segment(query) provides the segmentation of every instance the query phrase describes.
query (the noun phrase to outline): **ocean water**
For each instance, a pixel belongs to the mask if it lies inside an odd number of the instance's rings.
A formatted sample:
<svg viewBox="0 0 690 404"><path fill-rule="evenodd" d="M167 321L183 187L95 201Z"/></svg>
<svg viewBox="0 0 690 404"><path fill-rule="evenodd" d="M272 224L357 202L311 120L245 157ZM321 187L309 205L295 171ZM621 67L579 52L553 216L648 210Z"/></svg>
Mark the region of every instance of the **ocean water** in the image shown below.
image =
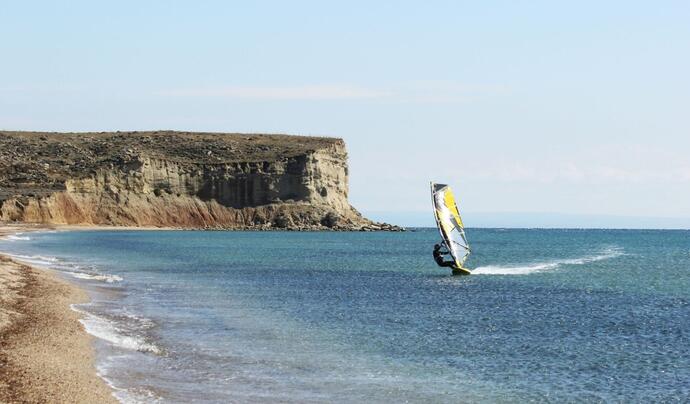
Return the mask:
<svg viewBox="0 0 690 404"><path fill-rule="evenodd" d="M399 233L200 232L190 231L84 231L28 233L0 241L0 250L30 262L58 270L63 276L87 288L94 301L73 307L84 313L84 325L96 338L99 373L114 387L123 402L440 402L686 402L690 400L690 231L468 229L474 253L468 263L475 275L456 278L434 264L430 251L439 234L431 228Z"/></svg>

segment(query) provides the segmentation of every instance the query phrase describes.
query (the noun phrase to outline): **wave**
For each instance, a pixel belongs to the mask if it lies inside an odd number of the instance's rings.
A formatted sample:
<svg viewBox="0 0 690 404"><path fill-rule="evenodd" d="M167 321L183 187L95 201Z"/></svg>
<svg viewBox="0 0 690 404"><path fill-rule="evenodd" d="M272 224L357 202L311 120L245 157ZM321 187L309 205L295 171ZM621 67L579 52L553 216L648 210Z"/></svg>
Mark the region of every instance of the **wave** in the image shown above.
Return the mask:
<svg viewBox="0 0 690 404"><path fill-rule="evenodd" d="M159 355L163 352L158 346L148 341L144 336L127 333L123 326L115 322L104 317L89 313L72 305L72 309L84 316L80 321L88 333L98 338L106 341L120 348L142 352L147 352Z"/></svg>
<svg viewBox="0 0 690 404"><path fill-rule="evenodd" d="M28 241L32 239L28 236L24 236L20 235L22 233L18 233L13 235L8 235L4 237L4 239L12 241Z"/></svg>
<svg viewBox="0 0 690 404"><path fill-rule="evenodd" d="M108 283L123 282L123 277L116 275L99 273L98 271L94 271L94 267L90 266L90 270L84 270L82 266L73 263L63 262L58 257L35 255L23 255L6 253L6 255L23 263L40 267L53 269L70 275L75 278L86 280L100 281Z"/></svg>
<svg viewBox="0 0 690 404"><path fill-rule="evenodd" d="M159 396L151 390L144 388L140 387L136 389L123 389L115 387L111 385L115 391L114 395L118 401L124 404L158 403L163 402L163 398Z"/></svg>
<svg viewBox="0 0 690 404"><path fill-rule="evenodd" d="M79 279L90 280L103 281L107 283L122 282L123 278L117 275L101 274L93 274L78 272L70 272L70 275L74 277Z"/></svg>
<svg viewBox="0 0 690 404"><path fill-rule="evenodd" d="M27 264L31 265L35 265L45 267L52 267L58 263L59 259L55 257L48 256L34 255L21 255L17 254L3 253L12 258Z"/></svg>
<svg viewBox="0 0 690 404"><path fill-rule="evenodd" d="M598 254L579 258L567 259L562 259L523 265L507 266L500 266L496 265L482 266L478 267L472 271L472 274L487 275L523 275L535 273L545 272L557 269L564 265L581 265L613 258L624 255L623 251L619 248L609 248Z"/></svg>

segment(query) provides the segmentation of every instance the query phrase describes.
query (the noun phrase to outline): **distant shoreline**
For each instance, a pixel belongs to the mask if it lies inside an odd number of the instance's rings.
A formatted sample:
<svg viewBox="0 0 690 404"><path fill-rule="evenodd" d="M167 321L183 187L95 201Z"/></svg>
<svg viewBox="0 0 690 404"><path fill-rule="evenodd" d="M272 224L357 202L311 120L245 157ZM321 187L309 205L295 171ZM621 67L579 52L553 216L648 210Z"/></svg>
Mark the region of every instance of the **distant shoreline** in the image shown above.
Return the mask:
<svg viewBox="0 0 690 404"><path fill-rule="evenodd" d="M254 227L235 227L231 228L213 227L202 228L186 227L162 226L131 226L109 225L81 224L51 224L20 222L6 222L0 221L0 238L11 233L7 233L7 229L14 229L14 233L19 233L46 230L65 230L124 231L216 231L239 232L316 232L320 233L339 232L404 232L408 228L389 225L389 228L371 227L367 227L358 230L346 229L316 228L276 228Z"/></svg>
<svg viewBox="0 0 690 404"><path fill-rule="evenodd" d="M80 315L71 309L71 304L88 302L89 298L84 290L58 277L49 271L21 263L0 253L0 365L0 402L44 402L48 399L57 402L117 402L110 387L97 375L93 339L79 322ZM38 226L0 226L0 237L42 229Z"/></svg>

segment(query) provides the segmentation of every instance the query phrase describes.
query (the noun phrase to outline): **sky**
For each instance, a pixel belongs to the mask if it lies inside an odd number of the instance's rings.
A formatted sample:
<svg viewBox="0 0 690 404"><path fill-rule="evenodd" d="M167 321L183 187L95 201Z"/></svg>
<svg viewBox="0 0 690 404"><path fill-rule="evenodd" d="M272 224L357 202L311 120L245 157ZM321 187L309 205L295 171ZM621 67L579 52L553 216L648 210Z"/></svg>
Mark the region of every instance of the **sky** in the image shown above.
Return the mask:
<svg viewBox="0 0 690 404"><path fill-rule="evenodd" d="M150 130L154 129L322 135L344 138L349 151L351 203L366 215L410 226L431 225L429 181L452 184L467 225L581 227L690 227L690 1L512 1L251 1L137 1L3 2L0 18L0 129L66 131Z"/></svg>

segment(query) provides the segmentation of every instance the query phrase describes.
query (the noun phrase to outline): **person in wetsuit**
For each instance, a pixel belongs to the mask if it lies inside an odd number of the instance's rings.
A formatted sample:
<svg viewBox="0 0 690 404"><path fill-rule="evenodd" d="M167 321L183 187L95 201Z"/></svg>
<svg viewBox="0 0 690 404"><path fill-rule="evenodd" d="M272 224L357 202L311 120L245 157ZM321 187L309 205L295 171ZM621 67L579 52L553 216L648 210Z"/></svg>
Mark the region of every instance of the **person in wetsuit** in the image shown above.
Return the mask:
<svg viewBox="0 0 690 404"><path fill-rule="evenodd" d="M435 244L432 254L433 254L434 259L438 266L443 267L454 267L455 263L453 260L449 261L445 261L443 256L449 254L449 251L442 251L442 248L440 244Z"/></svg>

